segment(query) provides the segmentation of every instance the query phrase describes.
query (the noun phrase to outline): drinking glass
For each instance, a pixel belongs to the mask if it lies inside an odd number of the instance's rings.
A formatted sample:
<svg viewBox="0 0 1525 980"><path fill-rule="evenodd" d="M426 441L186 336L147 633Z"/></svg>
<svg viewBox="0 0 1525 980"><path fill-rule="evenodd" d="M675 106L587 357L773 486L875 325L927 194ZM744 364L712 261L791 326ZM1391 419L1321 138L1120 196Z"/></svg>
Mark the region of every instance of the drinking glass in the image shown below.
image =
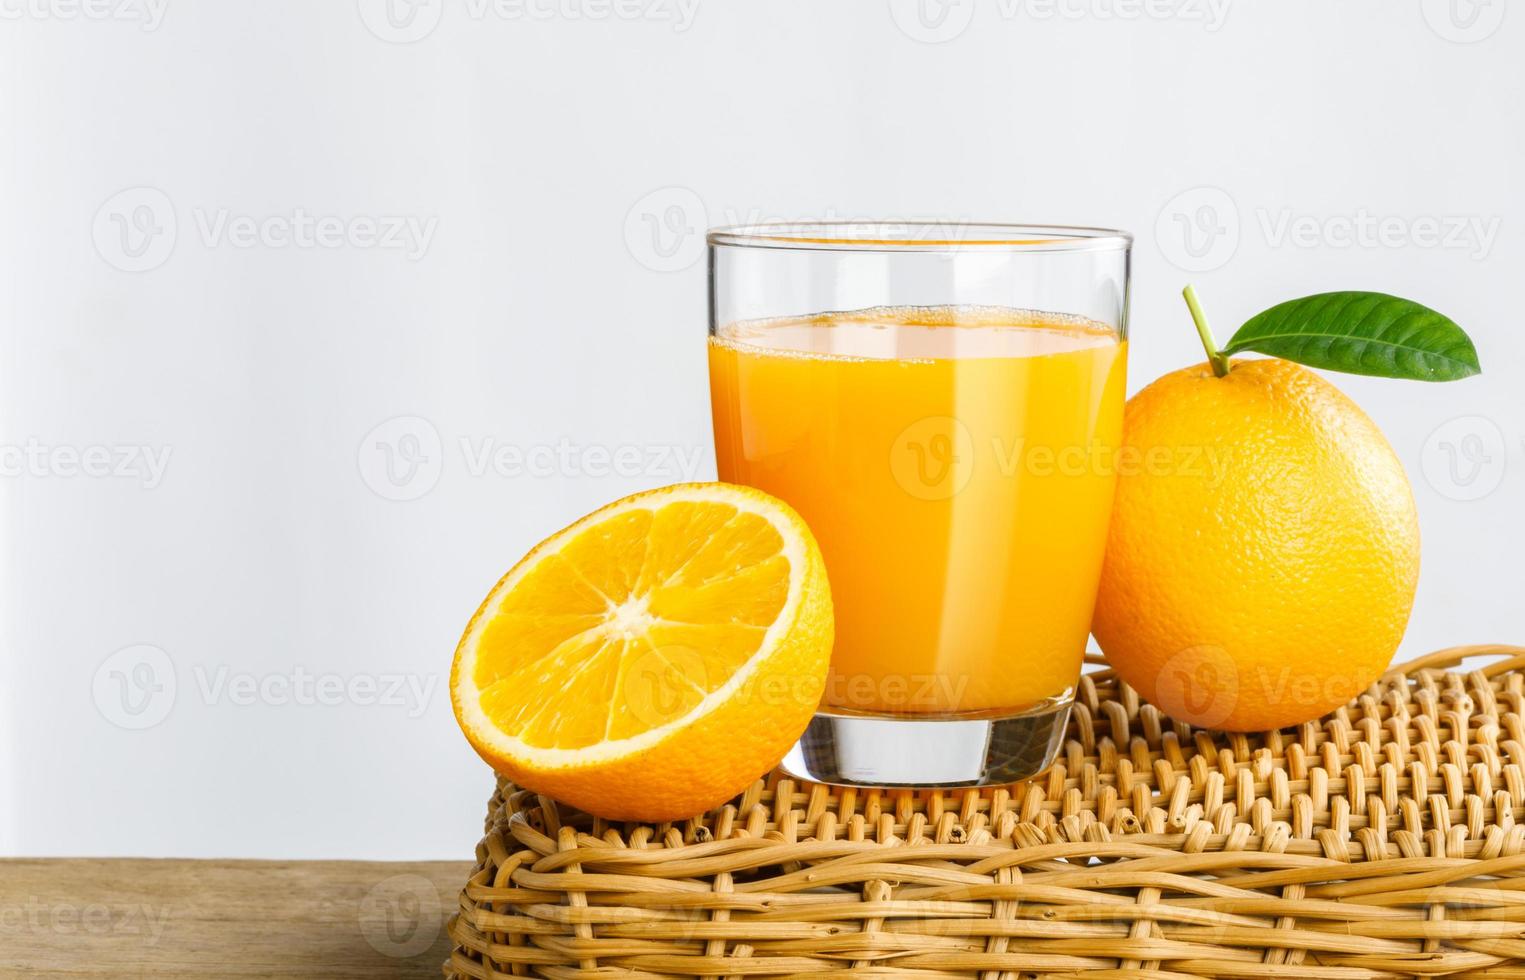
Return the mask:
<svg viewBox="0 0 1525 980"><path fill-rule="evenodd" d="M822 549L833 597L836 631L828 684L817 714L783 766L799 778L844 785L947 786L1010 783L1046 769L1060 748L1087 641L1112 503L1124 400L1131 235L1107 229L954 222L822 222L713 229L708 236L710 311L708 350L714 435L720 479L757 487L790 503L808 523Z"/></svg>

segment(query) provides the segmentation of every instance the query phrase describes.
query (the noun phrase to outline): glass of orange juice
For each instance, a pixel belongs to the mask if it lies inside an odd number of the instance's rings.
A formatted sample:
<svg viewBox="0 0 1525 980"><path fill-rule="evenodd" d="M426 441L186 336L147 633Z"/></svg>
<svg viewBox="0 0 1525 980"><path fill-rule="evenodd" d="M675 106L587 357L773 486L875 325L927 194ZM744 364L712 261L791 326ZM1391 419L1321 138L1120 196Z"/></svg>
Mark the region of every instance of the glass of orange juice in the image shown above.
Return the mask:
<svg viewBox="0 0 1525 980"><path fill-rule="evenodd" d="M1124 400L1131 235L1106 229L971 223L824 223L749 225L710 231L709 367L714 434L720 479L761 488L796 507L822 547L835 608L836 631L829 682L818 713L783 765L798 777L840 785L941 786L1010 783L1046 769L1060 748L1087 641L1112 503Z"/></svg>

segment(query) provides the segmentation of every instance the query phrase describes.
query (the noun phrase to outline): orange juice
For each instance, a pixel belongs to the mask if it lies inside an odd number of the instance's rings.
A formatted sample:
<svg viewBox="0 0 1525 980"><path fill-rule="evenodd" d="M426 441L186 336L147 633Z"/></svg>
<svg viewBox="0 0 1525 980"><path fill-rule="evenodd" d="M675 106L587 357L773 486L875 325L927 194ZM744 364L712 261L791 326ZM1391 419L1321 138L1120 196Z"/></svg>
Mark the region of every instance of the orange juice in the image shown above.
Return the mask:
<svg viewBox="0 0 1525 980"><path fill-rule="evenodd" d="M836 640L825 704L830 709L933 715L1014 713L1067 695L1079 672L1095 598L1112 500L1125 390L1125 344L1112 329L1081 319L999 308L888 307L722 326L710 340L709 359L715 439L720 479L757 487L788 501L803 515L822 547L835 604Z"/></svg>

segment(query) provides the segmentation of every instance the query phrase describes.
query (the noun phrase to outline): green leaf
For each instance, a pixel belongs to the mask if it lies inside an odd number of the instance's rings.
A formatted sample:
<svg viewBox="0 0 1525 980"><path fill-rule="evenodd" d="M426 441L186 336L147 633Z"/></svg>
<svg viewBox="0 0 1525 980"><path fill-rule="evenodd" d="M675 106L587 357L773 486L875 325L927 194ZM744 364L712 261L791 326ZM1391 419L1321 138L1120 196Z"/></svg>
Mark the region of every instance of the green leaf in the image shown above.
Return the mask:
<svg viewBox="0 0 1525 980"><path fill-rule="evenodd" d="M1383 293L1344 291L1313 295L1281 303L1249 319L1222 350L1225 355L1251 351L1284 358L1312 367L1356 374L1428 381L1451 381L1477 374L1481 370L1475 347L1464 331L1452 320L1418 303Z"/></svg>

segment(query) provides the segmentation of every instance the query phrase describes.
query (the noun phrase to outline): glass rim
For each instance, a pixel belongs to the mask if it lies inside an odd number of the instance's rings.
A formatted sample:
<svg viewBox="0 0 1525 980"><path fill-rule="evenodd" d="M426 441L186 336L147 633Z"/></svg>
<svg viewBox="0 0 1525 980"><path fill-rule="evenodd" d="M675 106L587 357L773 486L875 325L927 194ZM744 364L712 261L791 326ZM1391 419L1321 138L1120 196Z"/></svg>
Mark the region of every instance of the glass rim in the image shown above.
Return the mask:
<svg viewBox="0 0 1525 980"><path fill-rule="evenodd" d="M912 220L869 220L853 221L777 221L709 228L705 239L711 247L765 248L808 251L912 252L996 251L1027 252L1128 250L1134 239L1128 231L1100 227L924 219Z"/></svg>

